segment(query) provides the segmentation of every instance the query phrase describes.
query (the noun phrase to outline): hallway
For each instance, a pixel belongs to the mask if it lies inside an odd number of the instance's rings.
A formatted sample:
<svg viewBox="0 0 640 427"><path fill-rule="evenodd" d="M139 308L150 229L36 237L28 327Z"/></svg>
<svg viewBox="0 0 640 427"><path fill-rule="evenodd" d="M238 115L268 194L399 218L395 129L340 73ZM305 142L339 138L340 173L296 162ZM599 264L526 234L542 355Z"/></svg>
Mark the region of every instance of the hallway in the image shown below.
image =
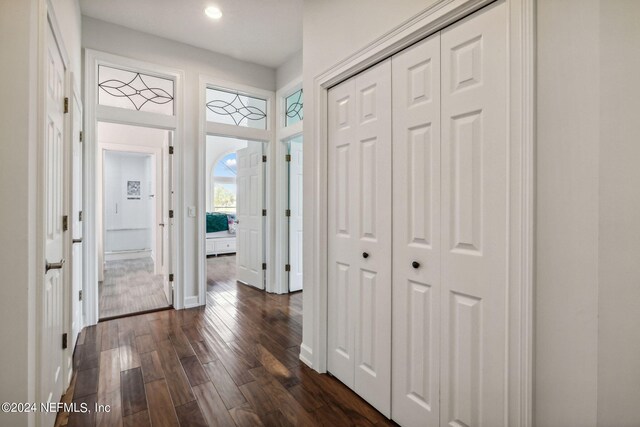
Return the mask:
<svg viewBox="0 0 640 427"><path fill-rule="evenodd" d="M208 303L205 309L171 310L103 322L83 330L74 357L77 373L69 391L74 403L87 403L91 409L95 403L112 405L109 413L72 413L68 421L68 426L121 425L141 426L150 425L292 426L305 425L394 425L342 384L329 376L318 374L302 364L298 358L301 335L302 294L282 295L268 294L229 280L217 280L208 287Z"/></svg>
<svg viewBox="0 0 640 427"><path fill-rule="evenodd" d="M112 317L168 307L169 305L163 290L163 276L153 274L154 265L152 258L106 261L105 274L105 280L99 286L99 311L101 319L107 319Z"/></svg>

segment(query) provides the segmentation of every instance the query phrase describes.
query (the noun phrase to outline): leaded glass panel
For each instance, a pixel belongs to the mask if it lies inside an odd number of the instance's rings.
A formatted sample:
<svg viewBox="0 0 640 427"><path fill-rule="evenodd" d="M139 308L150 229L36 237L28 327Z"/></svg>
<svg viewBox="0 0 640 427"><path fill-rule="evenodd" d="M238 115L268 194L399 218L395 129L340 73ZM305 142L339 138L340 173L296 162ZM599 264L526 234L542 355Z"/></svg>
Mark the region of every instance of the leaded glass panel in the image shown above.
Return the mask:
<svg viewBox="0 0 640 427"><path fill-rule="evenodd" d="M243 127L247 127L261 129L267 129L267 101L262 99L227 91L217 89L207 88L206 95L206 120L212 122L227 124Z"/></svg>
<svg viewBox="0 0 640 427"><path fill-rule="evenodd" d="M142 73L124 70L102 65L98 66L98 104L103 105L167 115L174 115L174 81L170 79L157 77Z"/></svg>

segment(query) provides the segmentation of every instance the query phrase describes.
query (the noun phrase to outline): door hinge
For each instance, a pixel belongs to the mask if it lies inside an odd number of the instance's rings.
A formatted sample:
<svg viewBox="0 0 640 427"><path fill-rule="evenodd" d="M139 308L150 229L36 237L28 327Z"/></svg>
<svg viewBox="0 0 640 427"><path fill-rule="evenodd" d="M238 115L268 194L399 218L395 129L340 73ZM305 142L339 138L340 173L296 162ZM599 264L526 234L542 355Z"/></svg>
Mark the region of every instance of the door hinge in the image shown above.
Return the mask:
<svg viewBox="0 0 640 427"><path fill-rule="evenodd" d="M63 104L64 112L65 114L69 112L69 99L70 98L66 97L64 99L64 106Z"/></svg>
<svg viewBox="0 0 640 427"><path fill-rule="evenodd" d="M286 217L290 217L291 215L291 211L290 209L286 209L285 211L285 215Z"/></svg>
<svg viewBox="0 0 640 427"><path fill-rule="evenodd" d="M268 210L264 209L262 211L262 216L267 216L267 211Z"/></svg>
<svg viewBox="0 0 640 427"><path fill-rule="evenodd" d="M79 142L83 142L84 138L84 134L83 131L79 131Z"/></svg>
<svg viewBox="0 0 640 427"><path fill-rule="evenodd" d="M83 291L81 290L79 290L79 301L82 301L83 299Z"/></svg>
<svg viewBox="0 0 640 427"><path fill-rule="evenodd" d="M267 161L267 156L265 155L262 156L262 160L265 164Z"/></svg>
<svg viewBox="0 0 640 427"><path fill-rule="evenodd" d="M79 211L78 217L80 222L84 221L83 220L83 211Z"/></svg>
<svg viewBox="0 0 640 427"><path fill-rule="evenodd" d="M169 275L169 282L173 282L174 280L174 275L175 274L171 273Z"/></svg>
<svg viewBox="0 0 640 427"><path fill-rule="evenodd" d="M170 155L174 154L174 146L169 146L169 154L172 154Z"/></svg>
<svg viewBox="0 0 640 427"><path fill-rule="evenodd" d="M62 336L62 349L67 349L68 345L68 337L67 333L63 333Z"/></svg>
<svg viewBox="0 0 640 427"><path fill-rule="evenodd" d="M286 162L291 162L291 154L286 154L285 158Z"/></svg>
<svg viewBox="0 0 640 427"><path fill-rule="evenodd" d="M262 263L262 270L267 270L267 265L266 263Z"/></svg>
<svg viewBox="0 0 640 427"><path fill-rule="evenodd" d="M63 231L68 231L68 226L69 228L68 222L69 224L69 219L68 215L64 215L62 221L62 225Z"/></svg>
<svg viewBox="0 0 640 427"><path fill-rule="evenodd" d="M174 210L169 210L169 218L174 218Z"/></svg>
<svg viewBox="0 0 640 427"><path fill-rule="evenodd" d="M286 272L290 272L291 271L291 267L290 264L285 264L285 270Z"/></svg>

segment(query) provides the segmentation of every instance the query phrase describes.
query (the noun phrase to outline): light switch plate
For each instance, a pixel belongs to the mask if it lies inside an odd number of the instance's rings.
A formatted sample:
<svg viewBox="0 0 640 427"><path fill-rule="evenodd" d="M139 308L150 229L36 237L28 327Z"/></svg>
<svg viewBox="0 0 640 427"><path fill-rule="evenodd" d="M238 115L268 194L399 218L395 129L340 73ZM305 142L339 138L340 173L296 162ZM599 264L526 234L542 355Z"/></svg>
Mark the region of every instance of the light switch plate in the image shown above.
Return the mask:
<svg viewBox="0 0 640 427"><path fill-rule="evenodd" d="M195 206L188 206L188 217L195 218L196 216L196 210Z"/></svg>

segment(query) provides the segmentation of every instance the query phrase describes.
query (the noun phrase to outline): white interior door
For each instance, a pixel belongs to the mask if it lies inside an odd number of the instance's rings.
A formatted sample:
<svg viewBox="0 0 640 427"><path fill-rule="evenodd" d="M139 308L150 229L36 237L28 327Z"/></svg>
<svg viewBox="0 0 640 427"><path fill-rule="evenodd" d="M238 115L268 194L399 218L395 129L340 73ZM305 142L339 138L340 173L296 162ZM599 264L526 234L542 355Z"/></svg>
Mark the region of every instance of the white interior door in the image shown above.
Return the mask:
<svg viewBox="0 0 640 427"><path fill-rule="evenodd" d="M236 231L237 239L237 280L264 290L263 249L264 218L262 214L264 203L264 164L262 160L263 150L261 142L250 141L248 147L237 151L237 218L238 222Z"/></svg>
<svg viewBox="0 0 640 427"><path fill-rule="evenodd" d="M441 249L440 220L440 35L438 33L392 57L393 91L393 323L392 418L405 427L434 426L439 425L439 399L440 295L440 253Z"/></svg>
<svg viewBox="0 0 640 427"><path fill-rule="evenodd" d="M303 230L303 147L301 137L291 139L289 150L291 160L289 163L289 207L290 211L289 224L289 262L290 266L289 279L289 291L297 291L302 290L303 286L302 262L303 248L303 240L302 238Z"/></svg>
<svg viewBox="0 0 640 427"><path fill-rule="evenodd" d="M329 90L329 282L329 346L328 369L337 377L385 415L390 416L391 358L391 258L389 252L391 239L391 61L387 60Z"/></svg>
<svg viewBox="0 0 640 427"><path fill-rule="evenodd" d="M39 401L43 403L59 402L63 390L63 352L61 344L63 329L63 287L65 270L64 266L63 215L64 192L63 188L64 122L65 67L52 30L47 25L46 48L46 122L44 154L45 238L45 259L47 263L40 303L40 321L39 328L40 346ZM42 413L41 425L53 425L56 413Z"/></svg>
<svg viewBox="0 0 640 427"><path fill-rule="evenodd" d="M82 278L83 266L83 225L81 216L83 208L83 144L81 136L83 115L79 98L75 93L72 97L72 125L71 136L72 176L71 201L72 205L71 216L72 245L71 258L71 331L70 348L73 349L83 324L83 317L82 302L80 298L80 293L83 288Z"/></svg>
<svg viewBox="0 0 640 427"><path fill-rule="evenodd" d="M441 426L504 426L506 422L507 314L507 202L508 198L507 77L506 4L494 4L447 28L441 32L442 82L441 102L442 140L442 267L441 314L443 335L441 341Z"/></svg>

